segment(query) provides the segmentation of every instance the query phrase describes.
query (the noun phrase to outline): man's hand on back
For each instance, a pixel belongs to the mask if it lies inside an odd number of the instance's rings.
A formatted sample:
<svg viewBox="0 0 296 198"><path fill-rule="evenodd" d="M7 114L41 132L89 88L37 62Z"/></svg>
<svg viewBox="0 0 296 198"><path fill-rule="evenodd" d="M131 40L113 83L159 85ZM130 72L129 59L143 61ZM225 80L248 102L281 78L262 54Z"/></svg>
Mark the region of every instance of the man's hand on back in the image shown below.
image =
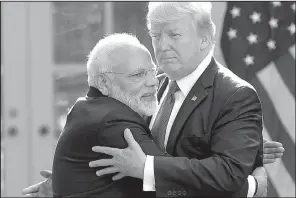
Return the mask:
<svg viewBox="0 0 296 198"><path fill-rule="evenodd" d="M263 152L264 154L263 159L263 163L266 164L272 163L276 161L276 159L280 158L282 157L285 150L280 142L270 141L263 139Z"/></svg>
<svg viewBox="0 0 296 198"><path fill-rule="evenodd" d="M102 167L109 166L98 171L95 173L99 176L110 174L119 172L113 178L113 180L118 180L126 176L128 176L136 178L143 179L144 175L144 168L146 159L146 155L143 151L139 144L134 139L132 134L129 129L125 129L124 134L125 140L127 141L128 147L124 149L97 146L93 147L93 151L110 155L114 158L110 159L102 159L90 162L89 167Z"/></svg>
<svg viewBox="0 0 296 198"><path fill-rule="evenodd" d="M36 184L35 184L22 190L24 197L53 197L52 186L52 180L51 175L52 175L51 171L45 170L43 170L39 173L44 177L48 179L41 182Z"/></svg>

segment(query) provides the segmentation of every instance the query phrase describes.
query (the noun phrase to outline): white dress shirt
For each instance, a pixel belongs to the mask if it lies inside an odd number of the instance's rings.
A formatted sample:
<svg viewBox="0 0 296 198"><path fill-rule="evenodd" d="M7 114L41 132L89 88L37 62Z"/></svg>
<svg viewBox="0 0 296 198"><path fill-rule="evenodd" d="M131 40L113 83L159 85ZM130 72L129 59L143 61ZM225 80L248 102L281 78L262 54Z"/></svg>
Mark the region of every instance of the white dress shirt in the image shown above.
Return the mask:
<svg viewBox="0 0 296 198"><path fill-rule="evenodd" d="M196 82L208 66L210 64L213 54L213 49L206 57L198 66L192 73L181 79L176 81L180 89L180 90L174 93L175 97L175 102L168 122L166 132L164 143L165 149L169 138L170 131L178 112L182 105L186 97ZM154 156L147 155L144 170L143 187L143 191L155 191L155 187L154 164ZM256 184L255 180L251 175L248 178L249 187L248 192L248 197L253 197L255 192ZM154 123L156 116L163 101L168 91L168 85L163 94L157 109L153 116L152 116L149 128L151 129Z"/></svg>

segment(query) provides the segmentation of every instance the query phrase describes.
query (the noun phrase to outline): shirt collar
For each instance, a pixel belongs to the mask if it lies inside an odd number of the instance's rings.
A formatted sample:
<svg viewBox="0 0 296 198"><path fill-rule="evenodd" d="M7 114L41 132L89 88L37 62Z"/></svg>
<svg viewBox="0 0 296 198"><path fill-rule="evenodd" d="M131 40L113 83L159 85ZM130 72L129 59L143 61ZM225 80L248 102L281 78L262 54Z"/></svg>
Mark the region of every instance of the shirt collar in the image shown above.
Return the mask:
<svg viewBox="0 0 296 198"><path fill-rule="evenodd" d="M208 54L205 59L201 62L193 72L181 79L176 81L181 91L184 95L186 97L194 85L195 83L199 78L208 66L210 64L213 54L213 50L214 52L213 48Z"/></svg>

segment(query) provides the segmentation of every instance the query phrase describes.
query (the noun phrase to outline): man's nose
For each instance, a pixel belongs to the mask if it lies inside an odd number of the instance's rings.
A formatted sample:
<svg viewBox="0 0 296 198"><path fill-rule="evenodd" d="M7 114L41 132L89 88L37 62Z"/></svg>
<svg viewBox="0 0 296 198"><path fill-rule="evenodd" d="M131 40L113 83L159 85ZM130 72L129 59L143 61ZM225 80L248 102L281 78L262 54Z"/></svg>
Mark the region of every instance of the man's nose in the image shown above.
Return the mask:
<svg viewBox="0 0 296 198"><path fill-rule="evenodd" d="M158 48L162 51L165 51L170 49L169 39L166 37L168 36L162 35L159 40L158 44Z"/></svg>
<svg viewBox="0 0 296 198"><path fill-rule="evenodd" d="M151 87L155 87L153 86L158 87L159 83L159 82L158 78L154 75L148 75L147 79L146 80L146 86Z"/></svg>

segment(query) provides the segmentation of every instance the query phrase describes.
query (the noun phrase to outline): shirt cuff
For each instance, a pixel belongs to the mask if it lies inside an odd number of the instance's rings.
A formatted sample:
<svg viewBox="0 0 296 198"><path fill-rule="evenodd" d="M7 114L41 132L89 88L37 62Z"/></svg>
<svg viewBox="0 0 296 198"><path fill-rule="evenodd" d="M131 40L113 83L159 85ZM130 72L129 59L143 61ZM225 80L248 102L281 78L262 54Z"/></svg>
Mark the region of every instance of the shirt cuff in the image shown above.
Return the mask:
<svg viewBox="0 0 296 198"><path fill-rule="evenodd" d="M256 182L254 177L250 175L249 175L247 179L248 181L248 192L247 197L254 197L256 188Z"/></svg>
<svg viewBox="0 0 296 198"><path fill-rule="evenodd" d="M154 167L154 156L151 156L147 155L145 163L144 171L143 186L143 191L155 191L155 184Z"/></svg>

